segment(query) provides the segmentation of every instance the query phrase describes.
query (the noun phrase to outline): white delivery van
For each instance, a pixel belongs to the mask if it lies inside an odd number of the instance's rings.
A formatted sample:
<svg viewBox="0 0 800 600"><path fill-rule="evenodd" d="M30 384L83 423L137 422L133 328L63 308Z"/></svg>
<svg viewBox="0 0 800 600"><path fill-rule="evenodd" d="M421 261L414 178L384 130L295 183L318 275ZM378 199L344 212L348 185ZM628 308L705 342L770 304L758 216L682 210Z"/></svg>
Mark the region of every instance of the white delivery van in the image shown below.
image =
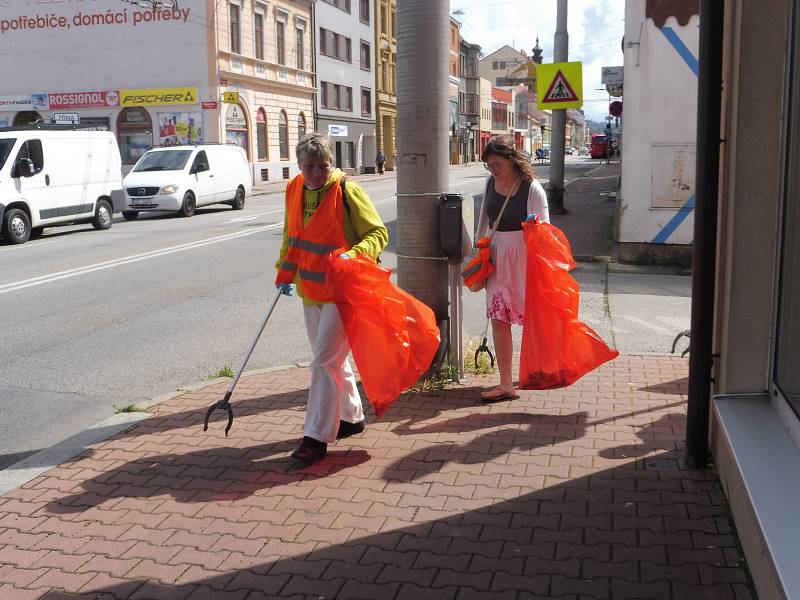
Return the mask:
<svg viewBox="0 0 800 600"><path fill-rule="evenodd" d="M245 199L252 189L251 172L244 149L232 144L206 144L175 146L151 149L143 155L123 180L125 198L124 219L136 219L140 211L158 211L177 212L187 218L193 215L197 207L218 203L230 204L234 210L241 210L245 204Z"/></svg>
<svg viewBox="0 0 800 600"><path fill-rule="evenodd" d="M112 132L83 130L54 126L32 126L0 128L0 220L2 237L10 243L21 244L27 241L32 234L40 234L45 227L79 223L90 223L97 229L108 229L112 223L112 191L120 191L122 187L121 160L117 142Z"/></svg>

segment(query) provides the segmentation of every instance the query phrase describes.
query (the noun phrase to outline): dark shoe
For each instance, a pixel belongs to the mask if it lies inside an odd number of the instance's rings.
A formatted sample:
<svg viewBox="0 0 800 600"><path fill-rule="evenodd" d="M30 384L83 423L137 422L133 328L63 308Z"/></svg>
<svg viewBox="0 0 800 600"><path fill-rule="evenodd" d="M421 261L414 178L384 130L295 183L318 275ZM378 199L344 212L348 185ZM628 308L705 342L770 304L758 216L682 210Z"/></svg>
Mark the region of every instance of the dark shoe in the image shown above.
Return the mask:
<svg viewBox="0 0 800 600"><path fill-rule="evenodd" d="M365 420L362 420L356 423L353 423L342 420L340 420L339 428L337 434L337 439L343 439L362 433L365 429Z"/></svg>
<svg viewBox="0 0 800 600"><path fill-rule="evenodd" d="M321 459L326 455L327 449L327 444L304 435L298 448L291 454L291 458L302 462L308 464L315 462Z"/></svg>

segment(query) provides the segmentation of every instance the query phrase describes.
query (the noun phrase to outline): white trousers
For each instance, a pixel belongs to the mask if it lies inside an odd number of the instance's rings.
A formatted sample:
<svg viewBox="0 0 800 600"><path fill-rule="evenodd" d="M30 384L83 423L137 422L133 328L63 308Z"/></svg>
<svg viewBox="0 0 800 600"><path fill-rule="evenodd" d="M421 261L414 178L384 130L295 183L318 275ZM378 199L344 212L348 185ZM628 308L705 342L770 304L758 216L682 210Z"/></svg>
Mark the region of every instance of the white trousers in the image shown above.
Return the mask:
<svg viewBox="0 0 800 600"><path fill-rule="evenodd" d="M334 302L315 306L304 306L304 319L313 357L311 364L311 378L305 418L304 435L326 443L331 443L335 441L340 420L356 423L364 419L363 408L355 377L347 357L350 351L345 329L337 308Z"/></svg>

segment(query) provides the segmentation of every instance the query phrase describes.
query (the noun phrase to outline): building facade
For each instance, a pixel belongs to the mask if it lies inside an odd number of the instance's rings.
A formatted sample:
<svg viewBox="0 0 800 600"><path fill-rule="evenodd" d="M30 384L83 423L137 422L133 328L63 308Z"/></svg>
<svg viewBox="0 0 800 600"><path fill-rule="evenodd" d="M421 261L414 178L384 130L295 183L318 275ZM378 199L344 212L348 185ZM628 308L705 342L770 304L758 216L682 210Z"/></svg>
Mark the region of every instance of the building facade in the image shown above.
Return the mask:
<svg viewBox="0 0 800 600"><path fill-rule="evenodd" d="M450 135L449 152L450 164L460 164L461 138L459 132L460 110L459 106L460 78L459 70L460 64L460 31L461 24L451 16L450 21L448 88L449 106L449 119Z"/></svg>
<svg viewBox="0 0 800 600"><path fill-rule="evenodd" d="M321 0L315 3L316 67L318 78L317 131L329 135L333 143L335 165L348 173L374 173L376 151L375 77L374 66L375 57L374 2L370 0Z"/></svg>
<svg viewBox="0 0 800 600"><path fill-rule="evenodd" d="M121 3L103 7L82 3L48 3L46 9L40 4L17 2L0 4L2 19L51 24L46 28L11 29L0 40L5 59L0 67L4 95L0 97L0 126L37 122L68 122L115 132L126 172L148 148L182 143L233 142L245 147L257 181L287 178L297 170L291 149L301 131L312 126L315 88L310 39L311 0L278 0L268 3L249 0L222 2L202 1L181 4L177 9L147 8ZM48 53L30 53L29 47L48 48Z"/></svg>
<svg viewBox="0 0 800 600"><path fill-rule="evenodd" d="M478 66L480 51L480 46L468 42L461 38L459 53L459 114L458 129L460 141L459 163L463 164L477 160L480 119L480 81L478 73Z"/></svg>
<svg viewBox="0 0 800 600"><path fill-rule="evenodd" d="M800 499L800 318L800 118L800 10L794 0L768 0L756 4L740 0L704 5L701 27L713 19L720 22L721 42L708 44L708 54L718 56L723 83L713 79L707 87L706 105L715 104L722 118L719 132L710 132L707 145L698 142L698 160L704 161L707 152L718 158L719 168L710 176L718 185L716 192L699 198L697 218L710 219L716 238L703 243L711 248L712 277L703 282L714 311L708 320L712 335L709 355L698 357L710 365L711 408L710 446L759 598L800 598L799 524L791 517ZM654 19L660 18L657 3L648 3ZM706 435L705 422L696 427ZM697 338L692 330L692 353ZM714 203L716 214L707 210Z"/></svg>
<svg viewBox="0 0 800 600"><path fill-rule="evenodd" d="M238 99L220 105L221 130L213 141L233 143L244 148L253 169L254 181L272 181L290 178L299 172L293 150L300 137L313 128L314 106L316 81L313 67L312 36L312 3L308 0L280 0L268 3L255 0L230 0L214 3L212 17L217 26L215 39L216 57L212 56L210 63L217 70L211 76L224 99L226 92L237 92Z"/></svg>
<svg viewBox="0 0 800 600"><path fill-rule="evenodd" d="M375 32L376 74L375 86L376 94L376 139L377 147L383 151L386 157L385 169L390 170L396 169L397 109L396 84L396 59L397 49L395 24L396 14L396 0L375 0Z"/></svg>
<svg viewBox="0 0 800 600"><path fill-rule="evenodd" d="M657 24L645 14L648 0L626 0L625 41L636 44L626 48L624 66L625 96L625 158L622 164L622 183L615 254L620 261L649 263L668 262L689 263L694 221L698 51L698 14L680 22L673 16Z"/></svg>

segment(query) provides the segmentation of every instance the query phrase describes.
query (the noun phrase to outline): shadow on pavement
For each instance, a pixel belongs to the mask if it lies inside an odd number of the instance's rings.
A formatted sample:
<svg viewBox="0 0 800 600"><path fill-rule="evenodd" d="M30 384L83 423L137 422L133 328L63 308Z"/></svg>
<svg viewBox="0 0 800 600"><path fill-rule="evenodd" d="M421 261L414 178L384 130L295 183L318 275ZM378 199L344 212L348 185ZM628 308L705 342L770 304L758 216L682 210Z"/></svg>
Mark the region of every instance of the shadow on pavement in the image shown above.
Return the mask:
<svg viewBox="0 0 800 600"><path fill-rule="evenodd" d="M175 561L153 562L149 579L95 578L76 595L52 590L39 597L44 600L72 600L76 598L287 598L557 598L568 600L655 598L698 598L755 599L718 483L710 471L660 472L646 469L639 460L501 501L485 500L485 506L456 512L443 518L430 518L409 507L404 512L414 524L367 535L355 535L343 542L316 542L303 551L288 533L278 533L260 540L261 551L242 554L211 569L192 569ZM288 546L295 551L280 558L270 558Z"/></svg>

